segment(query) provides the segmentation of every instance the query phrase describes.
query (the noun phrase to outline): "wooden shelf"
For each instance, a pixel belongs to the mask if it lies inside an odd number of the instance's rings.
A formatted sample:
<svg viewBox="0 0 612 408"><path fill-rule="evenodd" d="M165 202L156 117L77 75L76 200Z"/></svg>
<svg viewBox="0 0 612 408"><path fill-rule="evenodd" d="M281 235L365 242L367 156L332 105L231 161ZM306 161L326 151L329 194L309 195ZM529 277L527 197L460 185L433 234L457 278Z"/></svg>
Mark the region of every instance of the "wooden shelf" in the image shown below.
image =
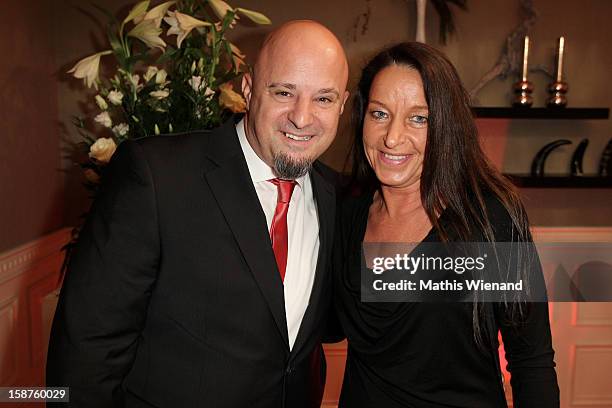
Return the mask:
<svg viewBox="0 0 612 408"><path fill-rule="evenodd" d="M476 118L498 118L521 119L609 119L609 108L553 108L537 107L525 108L503 107L474 107L473 111Z"/></svg>
<svg viewBox="0 0 612 408"><path fill-rule="evenodd" d="M516 174L505 174L505 176L513 182L517 187L524 188L612 188L612 177L602 177L594 175L582 176L550 175L551 176L535 177L530 175Z"/></svg>

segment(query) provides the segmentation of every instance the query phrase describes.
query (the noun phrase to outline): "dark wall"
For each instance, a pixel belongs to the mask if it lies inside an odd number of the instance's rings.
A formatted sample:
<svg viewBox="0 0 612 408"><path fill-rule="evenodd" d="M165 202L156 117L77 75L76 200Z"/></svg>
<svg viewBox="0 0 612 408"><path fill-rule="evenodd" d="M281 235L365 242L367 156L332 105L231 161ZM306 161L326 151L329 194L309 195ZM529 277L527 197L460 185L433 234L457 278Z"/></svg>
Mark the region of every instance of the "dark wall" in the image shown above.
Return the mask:
<svg viewBox="0 0 612 408"><path fill-rule="evenodd" d="M64 180L60 162L60 136L57 103L58 99L53 47L51 14L52 2L41 0L18 1L12 0L2 3L2 22L0 26L0 52L2 56L0 69L0 252L31 240L64 226Z"/></svg>

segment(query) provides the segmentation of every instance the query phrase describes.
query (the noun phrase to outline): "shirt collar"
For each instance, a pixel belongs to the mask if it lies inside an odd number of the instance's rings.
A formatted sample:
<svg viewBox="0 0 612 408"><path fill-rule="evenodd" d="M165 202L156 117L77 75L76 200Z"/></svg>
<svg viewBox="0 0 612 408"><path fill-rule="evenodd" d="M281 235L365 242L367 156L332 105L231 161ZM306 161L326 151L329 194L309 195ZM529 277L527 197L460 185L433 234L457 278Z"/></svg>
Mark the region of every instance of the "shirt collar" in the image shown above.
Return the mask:
<svg viewBox="0 0 612 408"><path fill-rule="evenodd" d="M251 178L254 184L255 183L266 181L276 178L271 167L266 164L256 153L247 139L245 129L245 120L243 117L236 125L236 130L243 153L245 157ZM306 175L296 179L298 186L303 186L306 178L309 175Z"/></svg>

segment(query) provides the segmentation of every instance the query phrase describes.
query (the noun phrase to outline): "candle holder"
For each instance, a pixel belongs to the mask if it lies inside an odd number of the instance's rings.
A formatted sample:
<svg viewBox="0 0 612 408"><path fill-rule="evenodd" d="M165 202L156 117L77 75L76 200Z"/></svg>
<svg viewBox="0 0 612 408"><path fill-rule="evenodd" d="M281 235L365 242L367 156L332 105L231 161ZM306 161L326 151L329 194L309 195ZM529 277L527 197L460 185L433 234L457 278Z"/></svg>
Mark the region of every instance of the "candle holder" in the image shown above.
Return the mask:
<svg viewBox="0 0 612 408"><path fill-rule="evenodd" d="M513 88L515 95L513 102L513 106L518 107L530 107L533 103L533 98L531 95L533 92L534 88L532 83L528 81L527 77L528 71L529 40L530 37L526 36L524 42L523 60L522 73L522 79L514 84Z"/></svg>
<svg viewBox="0 0 612 408"><path fill-rule="evenodd" d="M555 81L549 85L548 90L550 96L547 100L547 107L566 107L567 103L567 98L565 95L568 90L568 84L562 81L560 82Z"/></svg>
<svg viewBox="0 0 612 408"><path fill-rule="evenodd" d="M560 37L558 43L558 48L556 66L556 80L549 85L548 90L550 96L547 100L547 107L565 107L567 104L567 99L565 95L568 90L568 84L563 81L563 66L565 43L564 37Z"/></svg>
<svg viewBox="0 0 612 408"><path fill-rule="evenodd" d="M513 88L516 95L513 102L513 106L518 107L530 107L533 103L533 99L532 95L534 88L531 82L526 80L522 80L514 84Z"/></svg>

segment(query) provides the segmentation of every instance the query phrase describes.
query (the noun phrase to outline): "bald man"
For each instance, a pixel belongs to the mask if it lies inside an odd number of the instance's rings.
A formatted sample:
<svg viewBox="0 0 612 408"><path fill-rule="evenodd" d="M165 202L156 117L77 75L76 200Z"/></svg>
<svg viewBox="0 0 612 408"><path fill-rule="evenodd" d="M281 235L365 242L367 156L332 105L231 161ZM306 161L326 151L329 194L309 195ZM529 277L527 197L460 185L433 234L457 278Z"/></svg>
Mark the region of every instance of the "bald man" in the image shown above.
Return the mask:
<svg viewBox="0 0 612 408"><path fill-rule="evenodd" d="M70 386L70 403L57 406L90 407L319 408L325 381L325 361L321 346L322 328L329 312L331 292L328 265L332 246L335 202L334 187L326 178L330 172L316 160L332 143L348 94L346 90L348 71L345 54L337 38L328 29L312 21L293 21L283 25L266 38L251 74L245 76L241 86L247 102L247 113L215 130L122 142L111 161L106 185L94 204L70 262L53 325L47 365L47 386Z"/></svg>

